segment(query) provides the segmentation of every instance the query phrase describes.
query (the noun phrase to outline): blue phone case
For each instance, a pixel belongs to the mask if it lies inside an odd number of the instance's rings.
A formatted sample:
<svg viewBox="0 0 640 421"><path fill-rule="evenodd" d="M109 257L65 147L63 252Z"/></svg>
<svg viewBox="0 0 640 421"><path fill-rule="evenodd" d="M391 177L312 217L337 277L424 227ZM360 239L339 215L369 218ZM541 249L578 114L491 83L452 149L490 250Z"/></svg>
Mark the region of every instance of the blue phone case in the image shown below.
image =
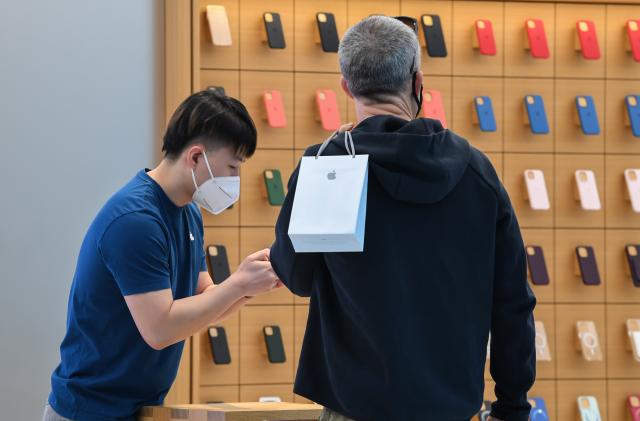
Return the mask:
<svg viewBox="0 0 640 421"><path fill-rule="evenodd" d="M546 113L543 98L539 95L527 95L524 99L524 103L527 111L531 132L534 134L549 134L549 127ZM532 101L529 100L530 97Z"/></svg>
<svg viewBox="0 0 640 421"><path fill-rule="evenodd" d="M529 399L535 401L535 406L532 405L532 409L530 415L530 421L549 421L548 411L544 399L539 397L534 397Z"/></svg>
<svg viewBox="0 0 640 421"><path fill-rule="evenodd" d="M574 99L583 133L586 135L596 135L600 134L600 129L595 105L592 96L579 96ZM585 101L584 107L580 104L580 100L582 97Z"/></svg>
<svg viewBox="0 0 640 421"><path fill-rule="evenodd" d="M492 132L497 131L497 127L493 110L491 98L487 96L478 96L474 98L474 102L476 113L478 119L479 125L481 131Z"/></svg>
<svg viewBox="0 0 640 421"><path fill-rule="evenodd" d="M640 95L628 95L625 99L626 106L627 112L631 127L632 133L634 137L640 137ZM635 105L631 104L633 98L635 98Z"/></svg>

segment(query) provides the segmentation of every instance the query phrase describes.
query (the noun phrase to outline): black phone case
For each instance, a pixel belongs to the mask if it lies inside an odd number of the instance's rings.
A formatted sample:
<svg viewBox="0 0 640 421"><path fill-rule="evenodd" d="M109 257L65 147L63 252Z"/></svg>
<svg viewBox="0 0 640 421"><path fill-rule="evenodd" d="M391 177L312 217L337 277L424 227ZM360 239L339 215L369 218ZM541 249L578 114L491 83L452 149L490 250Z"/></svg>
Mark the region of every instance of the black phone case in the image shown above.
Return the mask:
<svg viewBox="0 0 640 421"><path fill-rule="evenodd" d="M222 96L226 96L226 92L224 87L220 86L208 86L207 89L215 92Z"/></svg>
<svg viewBox="0 0 640 421"><path fill-rule="evenodd" d="M626 253L630 273L634 286L640 288L640 253L636 254L636 256L629 255L628 247L631 246L635 247L638 250L640 250L640 245L625 245L625 255Z"/></svg>
<svg viewBox="0 0 640 421"><path fill-rule="evenodd" d="M267 349L268 359L270 363L282 363L286 362L286 357L283 343L281 333L279 326L265 326L263 329L263 333ZM272 334L267 334L267 328L272 328Z"/></svg>
<svg viewBox="0 0 640 421"><path fill-rule="evenodd" d="M339 39L334 15L332 13L322 12L327 18L326 22L320 22L319 17L320 13L316 14L316 20L320 36L322 48L324 52L338 52L339 43Z"/></svg>
<svg viewBox="0 0 640 421"><path fill-rule="evenodd" d="M591 246L578 246L575 251L578 261L582 279L585 285L599 285L601 281L597 263L594 251ZM587 250L587 257L581 257L579 253L579 248L583 248Z"/></svg>
<svg viewBox="0 0 640 421"><path fill-rule="evenodd" d="M265 29L267 34L267 41L270 48L275 49L284 49L286 46L284 35L284 31L282 25L279 13L272 12L268 12L273 16L273 22L267 22L263 14L263 20L265 25Z"/></svg>
<svg viewBox="0 0 640 421"><path fill-rule="evenodd" d="M548 285L550 282L544 254L542 247L538 246L527 246L527 248L533 248L535 252L533 255L529 255L528 249L526 253L528 265L531 277L531 282L535 285Z"/></svg>
<svg viewBox="0 0 640 421"><path fill-rule="evenodd" d="M211 329L216 329L217 336L213 336L209 332L209 338L213 360L214 364L220 365L231 364L231 358L227 339L226 332L224 327L216 326Z"/></svg>
<svg viewBox="0 0 640 421"><path fill-rule="evenodd" d="M427 53L431 57L447 57L447 50L444 38L444 36L439 15L422 15L425 16L430 16L434 24L430 26L425 25L423 20L421 19L425 40Z"/></svg>
<svg viewBox="0 0 640 421"><path fill-rule="evenodd" d="M226 248L224 245L211 245L206 247L211 276L215 284L219 284L225 280L230 276L230 270ZM210 247L216 247L217 251L217 255L210 254Z"/></svg>

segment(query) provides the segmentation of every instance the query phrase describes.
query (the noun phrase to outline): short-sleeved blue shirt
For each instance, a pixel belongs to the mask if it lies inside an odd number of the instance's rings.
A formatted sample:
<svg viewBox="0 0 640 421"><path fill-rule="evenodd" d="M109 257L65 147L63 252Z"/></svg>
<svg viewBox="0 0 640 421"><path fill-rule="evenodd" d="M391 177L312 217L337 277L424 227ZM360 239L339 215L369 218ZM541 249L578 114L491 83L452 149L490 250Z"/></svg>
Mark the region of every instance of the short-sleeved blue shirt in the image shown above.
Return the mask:
<svg viewBox="0 0 640 421"><path fill-rule="evenodd" d="M52 390L48 403L62 416L76 421L91 420L135 419L135 414L141 406L161 404L175 378L183 349L183 341L159 351L153 349L142 338L127 307L124 296L171 288L175 300L195 295L199 273L206 270L203 243L202 219L198 207L192 204L179 208L168 198L160 186L142 170L106 203L89 228L81 247L68 303L67 331L61 346L61 362L52 375Z"/></svg>

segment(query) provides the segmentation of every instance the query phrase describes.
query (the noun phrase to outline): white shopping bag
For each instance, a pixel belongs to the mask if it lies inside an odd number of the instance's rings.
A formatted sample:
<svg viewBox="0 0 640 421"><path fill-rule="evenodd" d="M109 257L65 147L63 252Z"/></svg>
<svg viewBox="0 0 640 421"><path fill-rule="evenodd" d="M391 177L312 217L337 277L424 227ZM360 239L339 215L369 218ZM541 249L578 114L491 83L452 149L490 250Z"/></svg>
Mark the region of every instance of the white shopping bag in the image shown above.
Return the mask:
<svg viewBox="0 0 640 421"><path fill-rule="evenodd" d="M303 157L301 161L292 209L288 233L296 252L362 252L364 247L368 176L368 155L356 155L351 133L347 131L344 134L345 147L349 155L333 156L321 156L328 143L337 136L332 136L323 143L316 156Z"/></svg>

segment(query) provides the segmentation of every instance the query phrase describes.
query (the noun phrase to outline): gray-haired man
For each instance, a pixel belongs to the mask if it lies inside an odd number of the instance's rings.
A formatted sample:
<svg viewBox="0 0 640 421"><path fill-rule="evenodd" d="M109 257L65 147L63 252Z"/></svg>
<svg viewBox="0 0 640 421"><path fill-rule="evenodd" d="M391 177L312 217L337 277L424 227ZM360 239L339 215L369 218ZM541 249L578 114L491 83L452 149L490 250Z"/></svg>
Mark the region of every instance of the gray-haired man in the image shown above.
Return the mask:
<svg viewBox="0 0 640 421"><path fill-rule="evenodd" d="M376 16L365 19L348 30L341 42L339 52L343 89L355 102L357 125L352 131L357 153L369 155L370 169L364 251L360 253L295 253L287 233L297 181L297 169L289 181L289 191L276 226L276 241L271 251L271 262L280 279L296 294L311 297L309 317L294 391L326 407L322 420L401 420L440 421L469 420L480 408L483 398L486 345L491 330L491 368L497 399L491 411L496 420L527 421L530 409L526 395L535 378L535 334L532 313L536 301L527 283L524 247L516 218L507 195L488 159L465 140L443 128L438 120L414 119L420 109L423 76L419 68L420 49L415 32L394 18ZM341 142L331 142L323 154L337 155L346 153ZM306 155L316 155L317 145L306 150Z"/></svg>

